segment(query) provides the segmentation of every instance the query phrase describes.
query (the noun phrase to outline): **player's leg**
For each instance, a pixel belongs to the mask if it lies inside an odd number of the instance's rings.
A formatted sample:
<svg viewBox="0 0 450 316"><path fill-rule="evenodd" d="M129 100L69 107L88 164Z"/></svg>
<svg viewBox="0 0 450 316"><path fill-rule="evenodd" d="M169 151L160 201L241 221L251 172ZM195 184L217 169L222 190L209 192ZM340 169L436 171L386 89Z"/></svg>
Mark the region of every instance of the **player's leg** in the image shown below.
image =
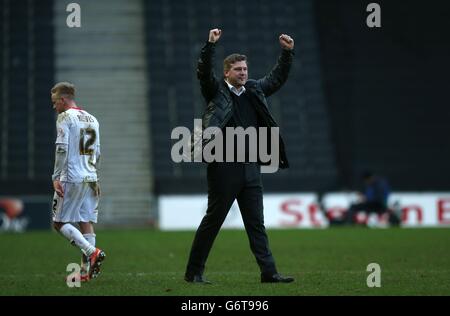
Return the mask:
<svg viewBox="0 0 450 316"><path fill-rule="evenodd" d="M84 197L80 209L80 223L79 221L80 228L84 235L87 240L96 248L96 239L96 235L94 231L94 223L97 223L98 211L99 197L97 193L98 191L95 183L83 183ZM94 278L98 276L100 272L100 267L102 263L106 256L103 250L97 248L96 255L88 259L89 263L88 265L89 277Z"/></svg>
<svg viewBox="0 0 450 316"><path fill-rule="evenodd" d="M55 192L53 203L53 227L67 239L71 242L70 243L76 246L88 256L90 256L96 249L85 239L80 231L70 223L79 221L79 203L80 193L75 183L66 183L62 183L65 193L64 197L59 197Z"/></svg>
<svg viewBox="0 0 450 316"><path fill-rule="evenodd" d="M91 245L95 247L96 245L96 236L94 232L93 224L90 222L79 222L79 224L80 230L85 238ZM83 252L81 255L81 272L80 270L82 280L89 280L89 272L90 264L89 259Z"/></svg>
<svg viewBox="0 0 450 316"><path fill-rule="evenodd" d="M91 222L79 222L78 225L79 223L80 230L87 241L89 241L90 244L95 247L96 245L96 235L94 231L93 223Z"/></svg>
<svg viewBox="0 0 450 316"><path fill-rule="evenodd" d="M95 247L94 247L85 239L80 231L70 223L61 222L53 221L53 227L74 245L78 247L84 253L89 256L95 251Z"/></svg>
<svg viewBox="0 0 450 316"><path fill-rule="evenodd" d="M80 211L80 216L83 221L79 222L79 226L82 233L84 237L88 240L91 245L95 247L96 245L96 236L94 230L93 223L88 220L89 216L89 212L85 211L86 206L83 204L87 204L84 201ZM82 273L87 275L89 270L89 258L85 255L82 252L82 256L81 260L82 264L82 270L81 268ZM89 190L87 190L86 195L89 195ZM85 199L87 198L86 196Z"/></svg>

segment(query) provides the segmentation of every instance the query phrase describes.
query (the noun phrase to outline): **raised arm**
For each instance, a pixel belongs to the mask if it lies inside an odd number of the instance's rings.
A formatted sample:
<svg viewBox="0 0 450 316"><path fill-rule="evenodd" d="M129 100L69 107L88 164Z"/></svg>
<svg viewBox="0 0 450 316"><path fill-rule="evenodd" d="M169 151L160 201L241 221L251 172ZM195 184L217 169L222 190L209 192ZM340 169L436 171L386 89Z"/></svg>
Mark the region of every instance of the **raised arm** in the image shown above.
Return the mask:
<svg viewBox="0 0 450 316"><path fill-rule="evenodd" d="M290 36L285 34L280 34L279 39L280 45L282 49L281 53L274 68L264 77L258 80L258 83L266 96L269 96L275 92L280 89L287 79L292 63L293 56L294 40Z"/></svg>
<svg viewBox="0 0 450 316"><path fill-rule="evenodd" d="M200 55L198 62L197 71L197 76L200 82L201 90L202 94L208 103L214 96L218 90L219 84L215 75L213 67L214 60L215 46L221 35L221 30L216 28L209 31L209 37L208 41L202 49Z"/></svg>

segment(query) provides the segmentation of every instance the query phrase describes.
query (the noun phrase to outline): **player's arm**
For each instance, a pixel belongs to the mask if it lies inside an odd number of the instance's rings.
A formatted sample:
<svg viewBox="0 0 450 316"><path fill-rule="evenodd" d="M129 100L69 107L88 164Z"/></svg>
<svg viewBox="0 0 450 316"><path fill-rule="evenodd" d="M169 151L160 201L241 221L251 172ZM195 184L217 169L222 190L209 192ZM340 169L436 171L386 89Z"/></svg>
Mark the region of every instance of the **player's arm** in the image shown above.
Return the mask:
<svg viewBox="0 0 450 316"><path fill-rule="evenodd" d="M266 96L269 96L279 90L283 84L284 84L288 77L292 63L294 52L293 50L294 46L294 40L290 36L285 34L280 34L279 39L280 45L282 49L281 53L274 68L263 78L258 80L258 83Z"/></svg>
<svg viewBox="0 0 450 316"><path fill-rule="evenodd" d="M58 117L56 126L57 130L57 137L56 142L54 171L52 175L53 187L58 196L63 197L64 195L64 191L60 181L60 177L63 169L66 166L68 157L68 150L69 128L68 123L61 114Z"/></svg>
<svg viewBox="0 0 450 316"><path fill-rule="evenodd" d="M54 171L52 176L53 184L54 189L58 196L63 197L64 195L63 187L62 186L60 180L61 173L63 169L66 164L68 154L67 149L68 145L66 144L58 144L56 145L55 156L55 160Z"/></svg>
<svg viewBox="0 0 450 316"><path fill-rule="evenodd" d="M97 174L97 181L95 185L95 188L93 188L95 193L95 195L100 196L101 192L99 182L99 177L100 161L101 155L100 148L100 144L97 144L95 152L96 161L95 166Z"/></svg>
<svg viewBox="0 0 450 316"><path fill-rule="evenodd" d="M100 168L100 158L101 154L100 149L100 143L99 138L100 140L100 134L98 128L93 131L95 131L94 134L96 140L95 143L94 148L88 162L95 168L97 172Z"/></svg>
<svg viewBox="0 0 450 316"><path fill-rule="evenodd" d="M101 156L100 149L100 145L97 145L96 147L95 158L96 156L96 160L95 167L97 172L97 174L100 168L100 160Z"/></svg>
<svg viewBox="0 0 450 316"><path fill-rule="evenodd" d="M217 92L219 85L215 75L213 67L215 48L216 43L219 39L221 35L221 29L212 29L209 33L208 41L202 49L200 55L198 62L197 71L197 78L199 79L202 93L207 102L211 100Z"/></svg>

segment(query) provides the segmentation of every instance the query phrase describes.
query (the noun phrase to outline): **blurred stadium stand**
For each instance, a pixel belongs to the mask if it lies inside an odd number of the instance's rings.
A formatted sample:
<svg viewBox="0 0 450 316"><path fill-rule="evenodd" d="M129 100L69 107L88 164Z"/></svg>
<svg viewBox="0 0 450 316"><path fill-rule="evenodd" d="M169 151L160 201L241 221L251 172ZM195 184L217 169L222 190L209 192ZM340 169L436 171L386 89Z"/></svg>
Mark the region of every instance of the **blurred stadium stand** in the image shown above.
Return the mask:
<svg viewBox="0 0 450 316"><path fill-rule="evenodd" d="M363 170L368 168L386 175L395 191L448 191L450 187L448 176L450 172L450 127L449 120L450 116L448 95L450 63L450 43L449 39L450 21L450 8L447 1L433 1L429 2L409 1L407 6L397 1L376 1L382 8L382 25L379 30L361 26L368 14L365 9L369 1L348 1L322 0L315 2L320 39L322 67L328 110L332 123L332 134L336 150L335 154L339 172L339 187L355 187Z"/></svg>
<svg viewBox="0 0 450 316"><path fill-rule="evenodd" d="M49 180L49 175L52 171L53 164L52 157L54 150L55 119L49 98L49 88L53 83L55 74L54 69L53 13L52 11L53 1L44 0L39 2L20 0L16 1L2 0L0 7L0 41L1 45L0 54L0 140L0 195L9 194L49 194L51 187Z"/></svg>
<svg viewBox="0 0 450 316"><path fill-rule="evenodd" d="M67 16L66 7L68 1L55 1L55 24L59 26L55 29L56 45L56 81L72 81L78 88L77 102L98 118L100 125L102 159L99 173L103 195L100 206L101 210L99 221L103 223L116 223L133 225L146 224L150 214L152 199L152 181L148 115L147 98L148 83L144 39L144 19L141 1L124 1L120 0L98 1L82 0L77 2L81 8L81 28L69 28L65 26Z"/></svg>
<svg viewBox="0 0 450 316"><path fill-rule="evenodd" d="M206 189L205 164L174 164L170 157L172 128L180 125L192 128L194 118L200 118L204 105L196 76L197 58L211 28L221 27L223 35L217 47L216 74L221 75L221 62L226 55L237 51L248 55L250 78L260 78L272 68L279 53L278 34L287 32L296 39L295 60L289 80L269 101L286 142L291 168L264 177L265 192L319 192L355 188L361 171L369 168L388 177L395 191L450 191L450 137L448 86L450 44L448 40L449 10L447 5L404 4L391 1L377 1L382 7L382 29L370 29L365 26L367 1L308 0L275 2L267 0L196 1L192 0L76 1L82 7L82 27L78 29L66 27L66 5L72 1L28 0L0 0L0 196L52 195L50 176L53 170L55 127L55 119L48 91L57 80L73 81L79 87L79 103L98 118L101 124L103 160L101 175L104 192L101 221L108 223L146 223L156 194L204 193Z"/></svg>

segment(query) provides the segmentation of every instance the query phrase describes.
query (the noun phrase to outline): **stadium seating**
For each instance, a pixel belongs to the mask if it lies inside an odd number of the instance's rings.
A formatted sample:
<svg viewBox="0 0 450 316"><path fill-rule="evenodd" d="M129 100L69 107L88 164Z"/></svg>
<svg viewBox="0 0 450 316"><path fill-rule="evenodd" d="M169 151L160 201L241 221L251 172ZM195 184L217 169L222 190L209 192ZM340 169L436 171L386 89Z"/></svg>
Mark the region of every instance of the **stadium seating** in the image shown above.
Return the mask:
<svg viewBox="0 0 450 316"><path fill-rule="evenodd" d="M0 34L0 105L1 116L0 129L1 138L0 145L0 185L2 194L48 193L50 176L54 162L49 157L53 156L54 128L54 116L52 107L49 97L49 88L53 84L54 72L54 55L52 13L53 1L45 0L39 2L20 0L16 1L4 0L0 6L0 24L3 30Z"/></svg>

